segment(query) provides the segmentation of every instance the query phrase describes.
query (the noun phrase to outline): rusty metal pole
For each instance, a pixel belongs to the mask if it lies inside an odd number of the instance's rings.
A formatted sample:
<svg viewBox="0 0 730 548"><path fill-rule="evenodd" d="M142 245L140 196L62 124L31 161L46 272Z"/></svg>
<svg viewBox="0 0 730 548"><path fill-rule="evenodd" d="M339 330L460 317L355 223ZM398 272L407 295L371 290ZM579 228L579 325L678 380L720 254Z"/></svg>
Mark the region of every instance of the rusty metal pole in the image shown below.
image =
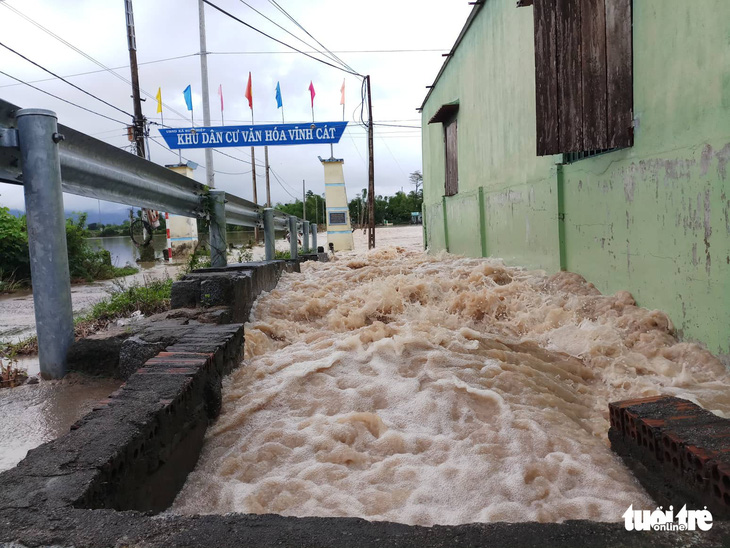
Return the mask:
<svg viewBox="0 0 730 548"><path fill-rule="evenodd" d="M133 13L132 0L125 0L126 21L128 45L131 73L132 89L134 108L133 133L134 141L136 145L136 154L142 158L146 158L145 147L145 119L142 112L136 51L136 40Z"/></svg>
<svg viewBox="0 0 730 548"><path fill-rule="evenodd" d="M368 249L373 249L375 246L375 213L374 190L374 159L373 155L374 149L373 143L374 135L371 93L371 88L370 75L366 75L367 89L368 113L369 116L368 127L369 170L368 175L368 199L369 215L368 238Z"/></svg>
<svg viewBox="0 0 730 548"><path fill-rule="evenodd" d="M264 146L265 158L265 173L266 193L267 199L266 203L266 207L270 208L272 207L271 203L270 182L270 169L268 153L268 146Z"/></svg>
<svg viewBox="0 0 730 548"><path fill-rule="evenodd" d="M256 176L256 172L255 155L254 148L252 145L251 150L251 159L252 171L253 193L253 202L258 205L257 190ZM254 229L254 238L257 243L259 239L259 229L257 225Z"/></svg>

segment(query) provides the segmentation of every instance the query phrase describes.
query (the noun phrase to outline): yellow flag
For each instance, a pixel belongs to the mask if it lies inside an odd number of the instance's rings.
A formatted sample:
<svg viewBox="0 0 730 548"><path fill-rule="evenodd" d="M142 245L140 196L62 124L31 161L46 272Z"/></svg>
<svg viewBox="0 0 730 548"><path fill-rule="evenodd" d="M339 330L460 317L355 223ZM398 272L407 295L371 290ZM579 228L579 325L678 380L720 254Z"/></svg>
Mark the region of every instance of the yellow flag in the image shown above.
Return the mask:
<svg viewBox="0 0 730 548"><path fill-rule="evenodd" d="M157 102L157 113L162 113L162 105L161 88L158 88L158 92L156 96Z"/></svg>

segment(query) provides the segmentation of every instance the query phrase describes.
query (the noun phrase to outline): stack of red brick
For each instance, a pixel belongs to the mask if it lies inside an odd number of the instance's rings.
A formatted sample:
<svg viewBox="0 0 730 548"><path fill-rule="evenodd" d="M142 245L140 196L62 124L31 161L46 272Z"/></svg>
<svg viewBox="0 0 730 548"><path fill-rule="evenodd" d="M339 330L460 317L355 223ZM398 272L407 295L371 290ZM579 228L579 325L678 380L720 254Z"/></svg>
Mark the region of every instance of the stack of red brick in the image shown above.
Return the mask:
<svg viewBox="0 0 730 548"><path fill-rule="evenodd" d="M648 398L609 403L610 421L609 439L613 450L619 454L659 504L672 504L679 509L685 504L701 507L708 506L717 520L730 517L730 420L719 417L689 401L669 396L659 396Z"/></svg>

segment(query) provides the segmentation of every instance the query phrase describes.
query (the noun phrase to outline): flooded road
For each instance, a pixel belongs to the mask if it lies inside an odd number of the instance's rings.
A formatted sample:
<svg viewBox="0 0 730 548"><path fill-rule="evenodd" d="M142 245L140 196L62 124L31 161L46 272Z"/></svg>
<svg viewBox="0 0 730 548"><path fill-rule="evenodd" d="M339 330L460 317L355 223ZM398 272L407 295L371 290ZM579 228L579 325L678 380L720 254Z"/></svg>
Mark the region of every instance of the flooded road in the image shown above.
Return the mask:
<svg viewBox="0 0 730 548"><path fill-rule="evenodd" d="M730 381L721 362L696 345L677 342L665 314L636 307L628 292L605 297L576 274L563 273L552 276L505 267L495 260L428 256L414 246L342 254L332 263L303 263L301 275L286 275L275 290L258 300L246 330L245 364L225 379L223 413L208 432L202 457L171 510L176 513L271 512L291 516L352 516L422 525L499 521L562 521L570 518L618 522L628 506L653 509L653 502L608 446L608 401L661 394L685 397L725 417L730 413Z"/></svg>
<svg viewBox="0 0 730 548"><path fill-rule="evenodd" d="M109 280L71 286L71 294L74 317L81 315L89 310L95 304L105 298L121 284L128 286L136 283L143 284L150 280L176 276L181 265L158 264L142 270L136 274L113 280ZM36 334L34 304L32 292L28 290L0 296L0 342L17 342Z"/></svg>
<svg viewBox="0 0 730 548"><path fill-rule="evenodd" d="M13 467L24 457L28 450L65 433L73 423L89 411L97 401L105 398L122 383L117 380L86 378L79 375L72 375L61 381L42 381L38 384L0 390L0 471ZM8 296L0 297L0 341L16 341L36 333L32 294L19 292ZM79 315L109 294L116 282L107 281L72 286L72 296L74 313ZM124 284L143 283L147 280L175 276L180 266L160 264L147 267L138 274L121 279ZM397 229L377 229L378 238L383 232L389 238L420 245L420 227L409 227L399 233ZM39 371L37 356L19 356L17 365L34 377ZM129 251L128 238L104 238L115 244L106 246L113 251L118 243L117 257ZM233 244L242 243L246 233L231 232ZM254 260L261 260L264 256L263 246L253 248ZM288 241L279 238L276 249L288 250ZM356 245L367 247L367 240L360 233L359 240L356 234ZM236 250L229 254L229 261L236 261ZM321 233L320 238L326 242L325 234Z"/></svg>
<svg viewBox="0 0 730 548"><path fill-rule="evenodd" d="M62 381L42 381L38 384L0 390L0 472L13 467L25 456L28 451L67 432L73 423L91 410L95 403L105 398L120 386L122 381L103 379L88 379L78 376L70 376Z"/></svg>

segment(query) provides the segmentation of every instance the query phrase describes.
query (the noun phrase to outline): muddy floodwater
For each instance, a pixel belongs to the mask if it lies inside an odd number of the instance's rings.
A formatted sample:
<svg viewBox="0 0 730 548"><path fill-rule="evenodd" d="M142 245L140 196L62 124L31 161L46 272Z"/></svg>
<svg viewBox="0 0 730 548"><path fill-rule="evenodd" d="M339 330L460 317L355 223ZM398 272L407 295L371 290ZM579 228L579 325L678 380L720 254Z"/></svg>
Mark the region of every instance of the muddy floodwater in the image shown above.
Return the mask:
<svg viewBox="0 0 730 548"><path fill-rule="evenodd" d="M73 423L90 411L97 402L105 398L120 386L121 381L110 379L91 379L76 375L71 375L61 381L42 381L38 384L0 390L0 471L11 468L24 458L28 450L32 449L43 443L54 439L67 432Z"/></svg>
<svg viewBox="0 0 730 548"><path fill-rule="evenodd" d="M607 441L609 401L667 393L689 399L720 415L730 414L730 381L722 362L696 345L678 342L664 313L638 308L626 291L605 297L579 276L564 272L553 276L503 266L498 260L430 256L416 250L392 247L341 255L336 262L302 264L302 274L285 275L275 290L259 299L246 330L245 363L225 380L223 413L208 431L202 457L173 506L172 513L275 513L290 516L352 516L422 525L501 521L559 522L570 518L617 522L628 507L651 509L655 504L611 450Z"/></svg>

